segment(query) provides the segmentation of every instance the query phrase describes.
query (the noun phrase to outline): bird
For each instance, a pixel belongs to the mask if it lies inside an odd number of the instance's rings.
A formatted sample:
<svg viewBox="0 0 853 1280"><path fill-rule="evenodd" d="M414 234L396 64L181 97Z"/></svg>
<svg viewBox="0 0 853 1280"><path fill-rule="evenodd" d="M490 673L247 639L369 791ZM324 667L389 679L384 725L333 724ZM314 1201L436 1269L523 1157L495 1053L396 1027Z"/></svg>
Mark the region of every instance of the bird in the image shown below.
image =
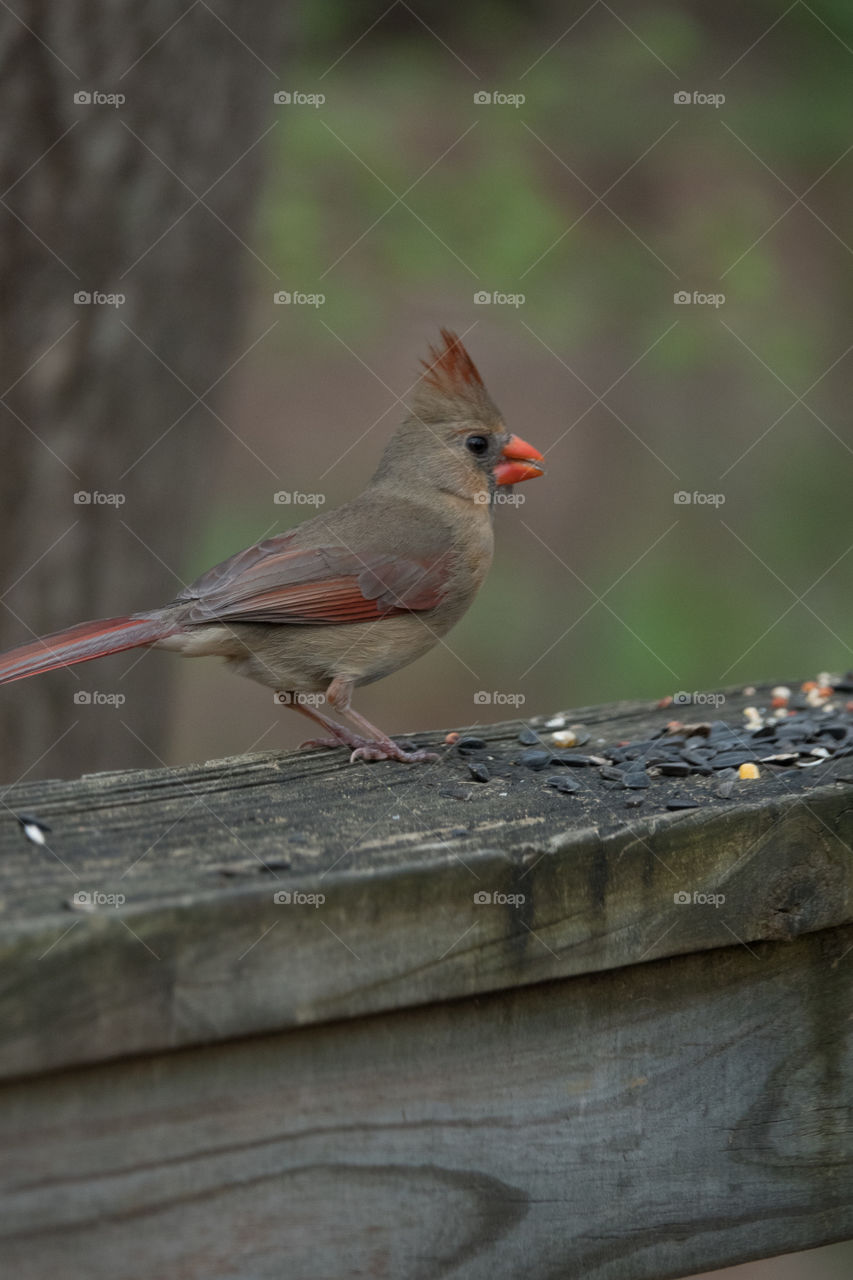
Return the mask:
<svg viewBox="0 0 853 1280"><path fill-rule="evenodd" d="M374 476L360 495L328 514L322 513L233 555L206 572L162 608L78 624L0 654L0 685L141 646L171 651L186 656L222 656L233 671L274 689L278 700L320 724L326 735L301 744L306 747L348 747L351 761L425 763L439 758L425 749L407 750L351 707L353 690L384 678L425 654L461 619L484 582L493 557L493 518L497 489L544 475L544 455L508 430L464 344L454 332L440 328L440 342L429 346L409 410L387 443ZM319 709L330 708L337 720Z"/></svg>

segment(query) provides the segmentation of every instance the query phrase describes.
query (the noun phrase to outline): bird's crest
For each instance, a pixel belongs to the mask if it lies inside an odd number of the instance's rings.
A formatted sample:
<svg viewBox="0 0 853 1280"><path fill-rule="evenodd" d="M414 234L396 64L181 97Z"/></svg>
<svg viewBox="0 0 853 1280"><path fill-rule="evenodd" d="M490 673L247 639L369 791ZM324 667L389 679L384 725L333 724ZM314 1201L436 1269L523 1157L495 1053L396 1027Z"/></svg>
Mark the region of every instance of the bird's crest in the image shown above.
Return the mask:
<svg viewBox="0 0 853 1280"><path fill-rule="evenodd" d="M416 416L426 420L440 420L473 416L487 422L499 414L488 395L478 370L459 337L449 329L441 328L441 343L437 346L430 345L428 359L420 361L424 370L415 395L414 407Z"/></svg>
<svg viewBox="0 0 853 1280"><path fill-rule="evenodd" d="M422 377L423 381L441 393L447 395L465 394L468 388L474 386L483 387L482 378L459 337L451 331L441 327L442 346L438 348L431 345L429 349L429 359L420 361L425 371Z"/></svg>

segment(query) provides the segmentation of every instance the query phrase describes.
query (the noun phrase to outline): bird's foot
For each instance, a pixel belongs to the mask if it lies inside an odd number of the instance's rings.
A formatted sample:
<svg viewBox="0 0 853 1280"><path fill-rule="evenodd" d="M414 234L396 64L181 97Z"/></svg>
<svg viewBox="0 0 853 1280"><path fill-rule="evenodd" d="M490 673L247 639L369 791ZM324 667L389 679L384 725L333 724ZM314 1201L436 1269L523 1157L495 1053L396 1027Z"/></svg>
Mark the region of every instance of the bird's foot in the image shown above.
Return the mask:
<svg viewBox="0 0 853 1280"><path fill-rule="evenodd" d="M299 744L300 749L321 748L337 748L350 745L348 741L332 737L305 740Z"/></svg>
<svg viewBox="0 0 853 1280"><path fill-rule="evenodd" d="M439 760L441 755L425 749L405 750L392 739L380 741L363 740L361 744L352 751L350 758L351 763L360 760L372 762L391 760L408 763L431 763Z"/></svg>
<svg viewBox="0 0 853 1280"><path fill-rule="evenodd" d="M345 746L351 748L350 763L362 760L369 762L377 762L387 760L393 760L408 763L429 763L440 759L439 754L423 749L406 751L391 739L374 740L347 731L342 728L340 738L329 737L308 740L300 744L300 748L334 748Z"/></svg>

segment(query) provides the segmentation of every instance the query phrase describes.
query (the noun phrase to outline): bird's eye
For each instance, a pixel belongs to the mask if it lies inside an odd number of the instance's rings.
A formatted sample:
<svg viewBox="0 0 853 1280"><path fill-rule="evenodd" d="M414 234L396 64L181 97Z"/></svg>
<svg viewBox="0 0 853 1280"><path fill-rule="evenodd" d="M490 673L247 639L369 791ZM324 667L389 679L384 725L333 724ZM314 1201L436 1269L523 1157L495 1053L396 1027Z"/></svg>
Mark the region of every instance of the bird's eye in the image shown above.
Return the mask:
<svg viewBox="0 0 853 1280"><path fill-rule="evenodd" d="M466 446L470 452L476 455L481 456L487 452L489 447L489 441L484 435L472 435L466 438Z"/></svg>

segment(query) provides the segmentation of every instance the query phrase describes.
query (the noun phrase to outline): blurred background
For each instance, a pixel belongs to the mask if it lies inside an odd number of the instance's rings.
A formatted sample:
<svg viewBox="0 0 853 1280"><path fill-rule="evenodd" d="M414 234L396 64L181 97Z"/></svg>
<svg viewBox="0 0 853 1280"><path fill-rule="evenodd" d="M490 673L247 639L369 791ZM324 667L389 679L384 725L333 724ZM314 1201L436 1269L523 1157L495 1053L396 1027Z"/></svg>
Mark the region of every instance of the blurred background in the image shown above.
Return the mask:
<svg viewBox="0 0 853 1280"><path fill-rule="evenodd" d="M11 91L25 115L5 158L12 345L5 364L4 439L17 463L6 474L2 647L88 617L156 606L229 553L347 499L367 482L441 323L461 333L510 427L547 453L548 477L517 489L518 505L498 509L496 562L483 592L448 644L359 697L361 711L390 730L457 726L605 701L808 676L851 666L850 503L853 456L847 389L851 356L850 85L853 13L845 4L634 4L625 16L603 4L432 5L428 22L408 7L326 2L244 26L227 7L194 6L175 24L127 15L120 39L87 40L66 27L43 31L51 55L8 15ZM81 768L183 762L297 743L305 732L269 695L207 663L143 651L4 689L5 777L76 774ZM118 305L73 302L79 289L120 296Z"/></svg>
<svg viewBox="0 0 853 1280"><path fill-rule="evenodd" d="M352 496L368 481L440 324L460 332L510 427L547 453L548 474L496 512L497 555L487 586L445 647L358 697L359 710L391 731L460 726L606 701L805 677L851 667L850 514L853 466L849 397L853 279L851 90L853 11L848 3L691 2L431 4L427 15L402 2L241 6L114 3L96 25L82 0L59 6L21 5L0 15L6 129L0 147L3 294L0 645L5 648L79 620L160 605L218 559ZM268 693L205 663L142 651L2 689L0 752L5 781L189 761L295 745L305 733ZM844 1246L731 1272L741 1280L849 1275Z"/></svg>
<svg viewBox="0 0 853 1280"><path fill-rule="evenodd" d="M853 468L848 408L851 291L849 106L853 12L845 5L634 4L625 18L603 4L432 6L429 24L404 5L337 4L327 0L269 28L227 26L210 6L195 7L167 32L155 22L99 44L65 29L44 32L53 56L7 13L10 93L23 111L21 131L6 143L7 337L3 430L7 448L2 646L82 619L157 605L230 552L346 500L368 480L440 323L460 331L511 428L547 452L548 478L516 490L520 505L497 510L497 557L487 586L449 644L359 698L361 711L392 730L453 726L604 701L811 675L851 665L849 506ZM4 689L5 777L69 774L83 767L182 762L299 742L302 725L271 707L271 696L205 663L143 652ZM122 302L75 304L80 289Z"/></svg>
<svg viewBox="0 0 853 1280"><path fill-rule="evenodd" d="M390 9L315 5L281 84L325 102L280 109L254 243L273 272L258 272L246 341L277 325L226 382L227 416L239 438L224 437L220 480L183 571L188 576L267 531L305 518L305 507L270 508L270 483L321 495L333 507L367 480L425 347L441 322L460 331L511 427L548 453L548 478L515 491L524 505L497 511L497 555L486 589L443 649L359 697L361 708L383 726L439 727L507 717L507 705L472 705L474 690L521 696L530 711L810 674L851 664L850 503L853 457L848 407L851 294L849 104L853 12L824 7L822 22L801 5L768 32L779 5L632 5L629 29L602 4L448 8L429 29L401 4ZM228 689L230 681L195 665L179 686L180 726L170 758L197 758L199 733L214 754L233 750L236 723L246 736L265 727L267 693ZM322 306L270 304L277 287L324 296ZM276 728L263 743L298 740L298 725ZM144 470L158 474L156 450Z"/></svg>

